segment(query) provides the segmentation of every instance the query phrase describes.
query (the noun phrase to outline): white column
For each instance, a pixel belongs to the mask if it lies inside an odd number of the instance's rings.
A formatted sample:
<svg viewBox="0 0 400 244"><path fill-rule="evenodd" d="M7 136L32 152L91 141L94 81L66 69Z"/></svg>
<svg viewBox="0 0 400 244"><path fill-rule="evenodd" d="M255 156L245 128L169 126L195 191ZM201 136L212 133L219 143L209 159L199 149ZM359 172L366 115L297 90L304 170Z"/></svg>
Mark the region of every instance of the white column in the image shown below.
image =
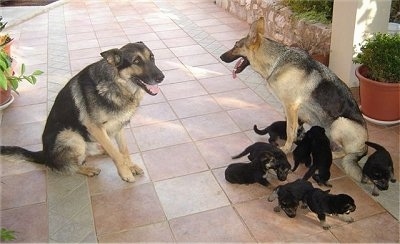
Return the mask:
<svg viewBox="0 0 400 244"><path fill-rule="evenodd" d="M355 76L354 73L356 65L352 61L354 53L354 47L359 45L369 34L377 32L387 32L391 4L391 0L335 0L333 9L332 30L331 38L330 61L329 68L335 72L349 87L353 87L358 86L358 81Z"/></svg>

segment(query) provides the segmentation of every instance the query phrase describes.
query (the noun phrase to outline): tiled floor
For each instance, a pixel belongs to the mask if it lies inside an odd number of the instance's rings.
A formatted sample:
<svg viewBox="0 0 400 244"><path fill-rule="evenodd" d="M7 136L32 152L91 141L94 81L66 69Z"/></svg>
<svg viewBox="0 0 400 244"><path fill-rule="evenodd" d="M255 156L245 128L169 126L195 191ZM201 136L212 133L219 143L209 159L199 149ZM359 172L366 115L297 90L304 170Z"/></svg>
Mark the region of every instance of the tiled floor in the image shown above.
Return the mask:
<svg viewBox="0 0 400 244"><path fill-rule="evenodd" d="M233 81L230 72L232 65L221 62L218 57L248 32L248 24L237 19L216 6L212 0L166 1L64 0L45 9L39 9L40 15L12 27L11 32L14 38L13 53L18 61L26 63L29 71L40 69L46 72L35 86L21 84L20 94L12 105L1 113L1 144L12 144L34 149L41 149L41 134L47 114L58 91L71 76L88 64L98 60L101 51L120 46L128 42L143 41L154 51L157 64L167 76L161 87L162 93L154 97L146 96L131 123L125 130L132 159L146 171L132 184L121 181L109 157L91 158L88 163L102 169L100 176L89 178L78 175L58 175L38 165L1 159L1 226L16 231L17 242L285 242L399 242L399 183L391 184L389 190L376 197L370 196L371 185L360 185L344 175L337 161L332 167L332 193L347 193L356 200L357 209L352 215L356 221L349 225L329 216L327 220L333 226L328 232L321 228L315 214L301 209L294 220L272 210L276 203L269 203L266 198L275 186L281 183L271 174L271 186L228 184L223 177L227 165L244 159L234 161L229 158L253 142L267 139L252 132L253 123L263 126L284 118L279 104L265 87L260 76L248 68ZM399 180L399 126L385 127L368 124L370 140L383 144L391 153L395 163L396 176ZM32 14L37 8L1 8L5 19L23 11ZM305 172L304 167L289 176L288 182L294 180Z"/></svg>

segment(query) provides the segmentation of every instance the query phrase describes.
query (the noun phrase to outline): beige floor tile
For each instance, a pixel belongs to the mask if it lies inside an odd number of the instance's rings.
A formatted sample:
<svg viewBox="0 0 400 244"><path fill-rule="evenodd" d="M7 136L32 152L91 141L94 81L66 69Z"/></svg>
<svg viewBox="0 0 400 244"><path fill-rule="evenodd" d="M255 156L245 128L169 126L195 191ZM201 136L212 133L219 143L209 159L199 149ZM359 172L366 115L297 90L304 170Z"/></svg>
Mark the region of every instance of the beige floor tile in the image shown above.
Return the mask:
<svg viewBox="0 0 400 244"><path fill-rule="evenodd" d="M200 173L194 174L157 182L154 183L156 190L168 220L175 218L225 206L229 205L229 202L224 193L213 176L210 172L204 172Z"/></svg>
<svg viewBox="0 0 400 244"><path fill-rule="evenodd" d="M179 118L184 118L202 115L222 111L221 107L218 105L212 97L208 95L203 95L205 96L201 96L190 98L175 100L169 102L171 106Z"/></svg>
<svg viewBox="0 0 400 244"><path fill-rule="evenodd" d="M152 181L156 181L163 180L189 174L203 171L208 170L208 167L201 155L193 143L186 143L178 145L154 150L147 151L143 153L143 157L150 176Z"/></svg>

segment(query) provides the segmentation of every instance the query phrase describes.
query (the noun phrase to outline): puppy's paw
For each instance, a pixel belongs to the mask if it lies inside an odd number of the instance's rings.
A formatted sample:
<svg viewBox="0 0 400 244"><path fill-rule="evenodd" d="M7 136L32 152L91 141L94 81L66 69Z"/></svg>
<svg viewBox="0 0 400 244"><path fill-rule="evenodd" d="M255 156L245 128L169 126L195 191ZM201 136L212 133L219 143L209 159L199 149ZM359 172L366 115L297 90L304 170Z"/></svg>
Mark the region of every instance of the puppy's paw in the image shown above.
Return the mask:
<svg viewBox="0 0 400 244"><path fill-rule="evenodd" d="M280 212L281 209L280 206L275 206L277 207L274 207L273 211L274 209L274 212Z"/></svg>
<svg viewBox="0 0 400 244"><path fill-rule="evenodd" d="M395 180L397 179L393 178L389 180L391 181L389 182L395 183L397 181Z"/></svg>
<svg viewBox="0 0 400 244"><path fill-rule="evenodd" d="M338 215L339 219L345 222L349 223L354 222L354 219L351 217L347 215Z"/></svg>
<svg viewBox="0 0 400 244"><path fill-rule="evenodd" d="M322 227L324 230L328 230L332 227L330 225L325 223L325 224L322 225Z"/></svg>

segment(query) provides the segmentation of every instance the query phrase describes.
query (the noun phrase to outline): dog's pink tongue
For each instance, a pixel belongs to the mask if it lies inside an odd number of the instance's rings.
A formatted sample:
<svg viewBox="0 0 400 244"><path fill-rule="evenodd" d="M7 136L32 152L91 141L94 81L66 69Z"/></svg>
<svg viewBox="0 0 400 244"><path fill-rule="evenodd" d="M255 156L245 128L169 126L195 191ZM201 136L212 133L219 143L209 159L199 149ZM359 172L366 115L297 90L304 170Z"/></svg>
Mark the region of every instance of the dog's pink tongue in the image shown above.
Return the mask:
<svg viewBox="0 0 400 244"><path fill-rule="evenodd" d="M148 85L146 84L147 89L152 93L154 94L158 94L159 92L159 86L157 85Z"/></svg>
<svg viewBox="0 0 400 244"><path fill-rule="evenodd" d="M238 67L243 63L244 59L242 58L240 58L236 63L233 70L232 71L232 76L234 80L237 76L236 73Z"/></svg>

